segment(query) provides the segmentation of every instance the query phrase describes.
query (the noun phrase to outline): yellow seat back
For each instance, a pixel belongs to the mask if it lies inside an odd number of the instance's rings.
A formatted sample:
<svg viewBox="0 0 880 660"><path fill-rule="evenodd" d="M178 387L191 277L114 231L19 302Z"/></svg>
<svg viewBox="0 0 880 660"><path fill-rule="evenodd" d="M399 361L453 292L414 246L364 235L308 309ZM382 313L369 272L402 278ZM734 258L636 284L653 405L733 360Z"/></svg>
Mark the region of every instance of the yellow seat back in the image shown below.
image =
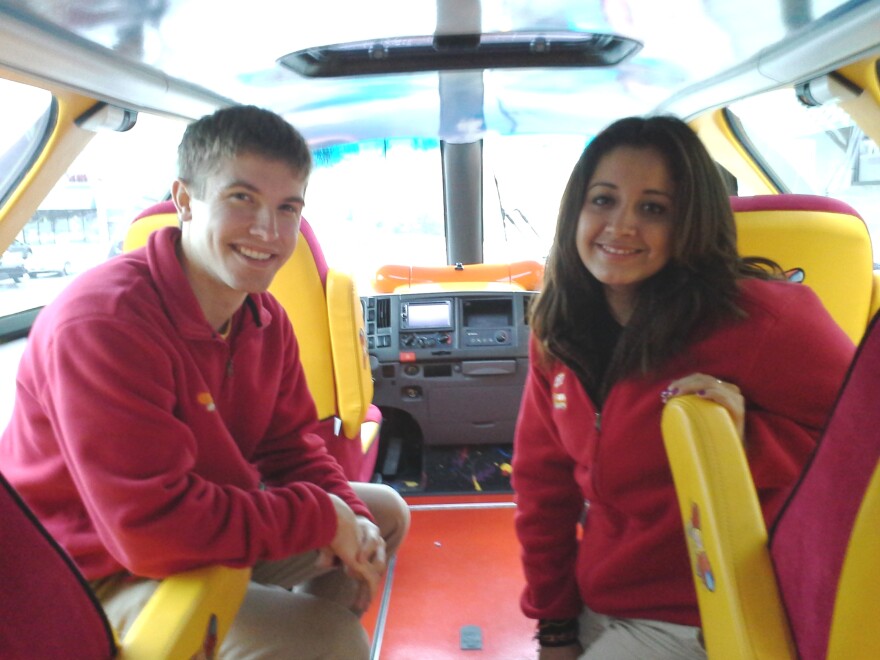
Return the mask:
<svg viewBox="0 0 880 660"><path fill-rule="evenodd" d="M802 269L805 283L815 291L831 315L855 343L859 342L872 315L873 298L874 275L871 239L864 222L855 210L839 200L809 195L764 195L752 197L732 197L731 202L737 224L738 248L741 255L766 257L776 261L786 270Z"/></svg>
<svg viewBox="0 0 880 660"><path fill-rule="evenodd" d="M285 310L293 325L300 351L300 357L308 385L316 406L319 420L336 416L336 384L333 365L327 307L323 276L327 270L321 252L317 256L304 232L311 232L307 225L303 224L296 248L292 256L277 273L269 289Z"/></svg>
<svg viewBox="0 0 880 660"><path fill-rule="evenodd" d="M721 406L695 396L675 397L666 404L662 418L663 437L673 476L693 570L706 648L710 658L762 659L785 660L796 656L767 545L768 535L746 457L731 419Z"/></svg>
<svg viewBox="0 0 880 660"><path fill-rule="evenodd" d="M330 268L327 275L326 290L330 339L335 380L338 412L344 435L350 438L358 437L373 397L373 382L367 346L363 310L352 276Z"/></svg>

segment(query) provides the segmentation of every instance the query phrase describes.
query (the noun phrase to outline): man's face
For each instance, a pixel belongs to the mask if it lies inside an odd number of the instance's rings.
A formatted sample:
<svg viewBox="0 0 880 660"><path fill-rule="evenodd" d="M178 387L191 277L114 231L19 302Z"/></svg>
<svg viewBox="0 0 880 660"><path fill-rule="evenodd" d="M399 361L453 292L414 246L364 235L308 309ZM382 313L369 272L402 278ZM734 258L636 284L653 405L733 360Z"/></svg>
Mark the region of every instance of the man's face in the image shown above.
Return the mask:
<svg viewBox="0 0 880 660"><path fill-rule="evenodd" d="M182 222L182 261L186 274L204 308L206 300L227 301L238 306L246 294L266 291L277 272L292 254L296 245L307 182L307 177L293 170L283 162L248 153L224 160L204 181L204 193L195 199L185 184L175 181L174 196Z"/></svg>

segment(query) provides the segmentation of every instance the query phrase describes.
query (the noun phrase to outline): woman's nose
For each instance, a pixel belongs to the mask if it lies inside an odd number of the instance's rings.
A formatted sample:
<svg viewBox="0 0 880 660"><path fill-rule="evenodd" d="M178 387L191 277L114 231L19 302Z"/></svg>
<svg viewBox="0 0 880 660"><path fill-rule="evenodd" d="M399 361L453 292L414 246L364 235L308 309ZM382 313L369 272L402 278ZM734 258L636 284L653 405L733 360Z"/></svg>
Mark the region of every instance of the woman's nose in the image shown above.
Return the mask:
<svg viewBox="0 0 880 660"><path fill-rule="evenodd" d="M637 221L635 215L629 210L624 208L620 208L615 210L607 219L605 230L617 234L626 234L635 232Z"/></svg>

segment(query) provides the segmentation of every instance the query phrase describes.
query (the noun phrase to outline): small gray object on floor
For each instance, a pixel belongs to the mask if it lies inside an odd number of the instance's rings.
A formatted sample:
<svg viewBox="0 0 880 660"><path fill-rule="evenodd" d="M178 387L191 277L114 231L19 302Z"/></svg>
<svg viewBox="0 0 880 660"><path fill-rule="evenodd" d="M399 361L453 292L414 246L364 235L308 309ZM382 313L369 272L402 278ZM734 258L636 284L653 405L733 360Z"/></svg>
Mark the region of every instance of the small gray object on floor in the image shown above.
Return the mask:
<svg viewBox="0 0 880 660"><path fill-rule="evenodd" d="M460 648L463 650L482 650L482 632L480 627L476 625L463 625L460 630Z"/></svg>

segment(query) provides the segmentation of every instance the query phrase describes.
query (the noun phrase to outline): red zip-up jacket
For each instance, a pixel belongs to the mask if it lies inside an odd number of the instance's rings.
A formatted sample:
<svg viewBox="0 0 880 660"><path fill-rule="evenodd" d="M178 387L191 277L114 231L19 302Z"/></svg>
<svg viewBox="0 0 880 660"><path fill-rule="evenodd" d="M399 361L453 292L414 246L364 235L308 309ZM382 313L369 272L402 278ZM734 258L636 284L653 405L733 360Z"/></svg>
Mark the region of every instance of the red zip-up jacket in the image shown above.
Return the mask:
<svg viewBox="0 0 880 660"><path fill-rule="evenodd" d="M316 421L316 411L299 361L297 344L285 312L270 294L252 295L234 316L228 341L217 335L207 322L174 253L180 230L168 227L153 234L144 249L114 258L77 278L37 317L18 371L16 400L10 423L0 441L0 469L89 580L122 571L157 578L202 565L251 566L259 560L279 559L329 544L336 532L336 517L328 492L338 494L360 515L369 515L320 439L308 430Z"/></svg>
<svg viewBox="0 0 880 660"><path fill-rule="evenodd" d="M516 431L512 475L517 504L516 523L527 585L520 601L524 613L531 618L577 618L585 604L598 613L627 618L642 618L696 626L701 623L676 495L661 436L662 392L672 380L698 371L738 385L746 401L746 449L766 521L772 521L811 452L833 404L855 350L852 342L830 317L815 294L807 286L783 282L745 280L739 305L749 314L747 319L731 322L692 345L653 376L624 378L611 388L600 411L588 397L574 372L557 362L544 369L537 363L535 341ZM576 530L589 502L581 541Z"/></svg>

